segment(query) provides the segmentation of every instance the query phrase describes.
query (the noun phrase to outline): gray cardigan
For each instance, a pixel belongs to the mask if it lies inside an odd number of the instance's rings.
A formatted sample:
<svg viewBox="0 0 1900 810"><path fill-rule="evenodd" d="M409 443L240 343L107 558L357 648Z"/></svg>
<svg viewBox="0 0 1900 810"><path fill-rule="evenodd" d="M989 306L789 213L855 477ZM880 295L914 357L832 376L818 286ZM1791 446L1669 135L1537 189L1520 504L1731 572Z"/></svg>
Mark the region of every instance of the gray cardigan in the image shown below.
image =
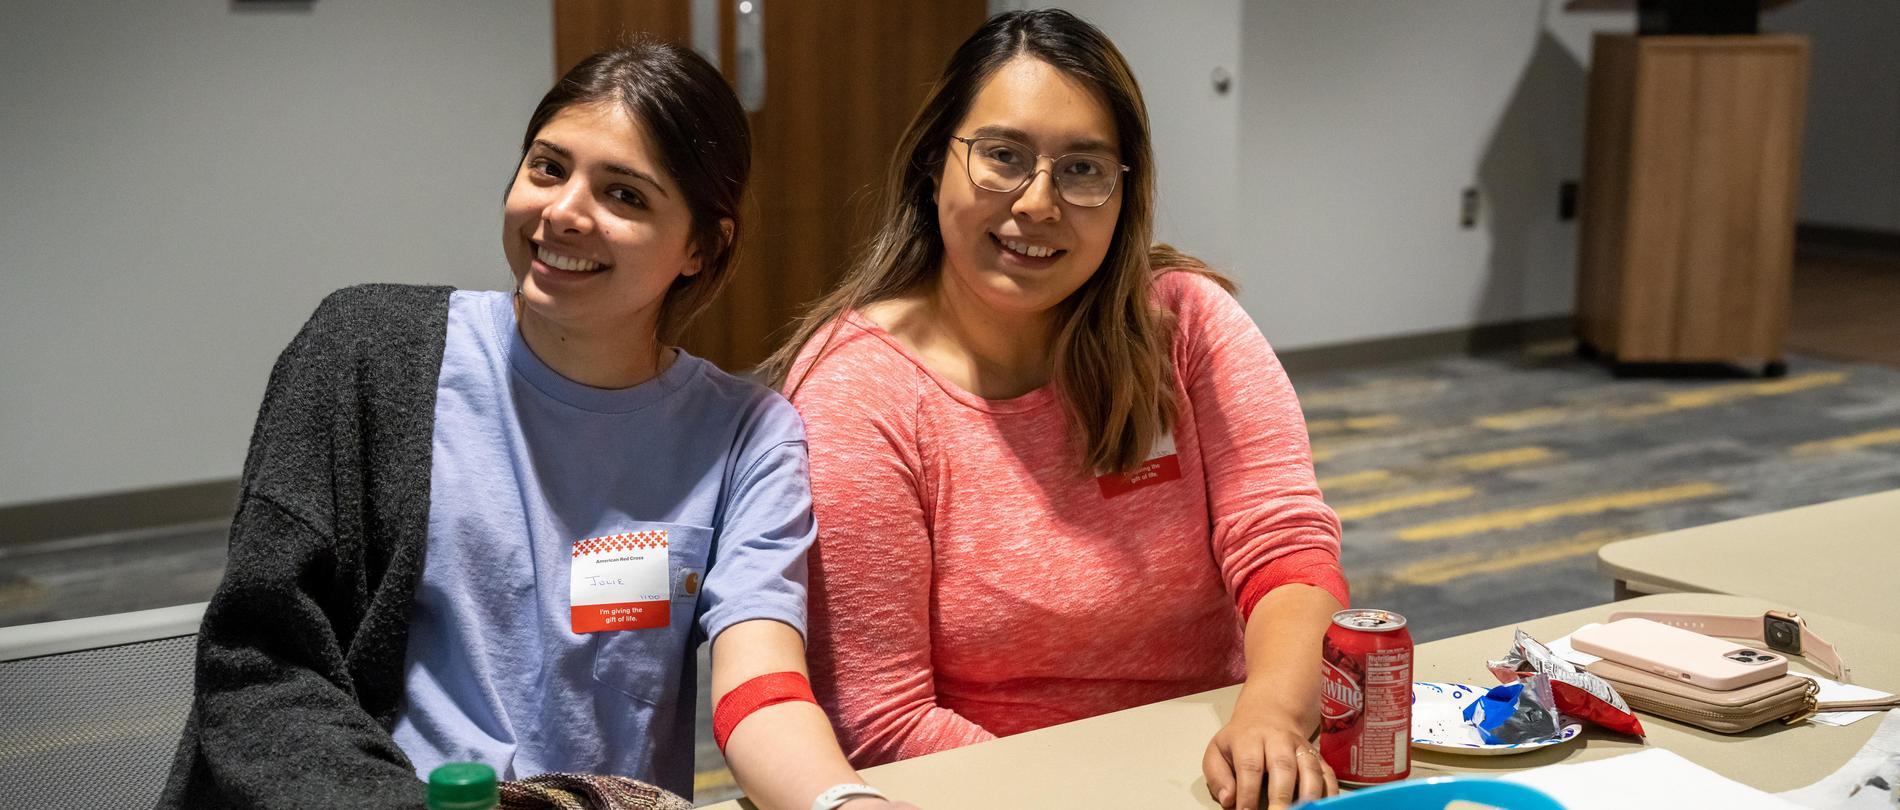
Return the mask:
<svg viewBox="0 0 1900 810"><path fill-rule="evenodd" d="M420 572L428 518L434 403L445 338L450 288L371 285L345 289L328 296L277 361L262 403L244 467L224 578L208 607L198 639L195 696L160 807L422 807L426 789L389 733L402 700L409 611Z"/></svg>

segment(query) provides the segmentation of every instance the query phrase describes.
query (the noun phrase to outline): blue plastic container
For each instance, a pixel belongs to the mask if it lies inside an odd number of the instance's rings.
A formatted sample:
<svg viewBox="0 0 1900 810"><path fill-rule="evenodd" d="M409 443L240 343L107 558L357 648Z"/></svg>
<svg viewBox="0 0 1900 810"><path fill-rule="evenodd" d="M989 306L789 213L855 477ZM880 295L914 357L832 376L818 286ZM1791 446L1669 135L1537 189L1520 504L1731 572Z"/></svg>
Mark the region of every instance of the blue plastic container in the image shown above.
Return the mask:
<svg viewBox="0 0 1900 810"><path fill-rule="evenodd" d="M1436 777L1431 779L1405 781L1365 788L1303 805L1301 810L1436 810L1455 800L1465 800L1489 805L1506 810L1564 810L1563 806L1544 792L1524 785L1487 778Z"/></svg>

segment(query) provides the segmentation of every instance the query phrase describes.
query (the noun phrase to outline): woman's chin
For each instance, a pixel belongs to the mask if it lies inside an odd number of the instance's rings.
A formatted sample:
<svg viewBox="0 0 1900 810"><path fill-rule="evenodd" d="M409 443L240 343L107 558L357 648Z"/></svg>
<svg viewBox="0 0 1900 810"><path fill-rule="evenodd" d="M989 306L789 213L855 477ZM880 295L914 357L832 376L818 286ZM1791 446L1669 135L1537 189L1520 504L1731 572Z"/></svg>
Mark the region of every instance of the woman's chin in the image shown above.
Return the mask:
<svg viewBox="0 0 1900 810"><path fill-rule="evenodd" d="M1023 274L1004 267L985 273L978 295L985 305L1001 314L1016 316L1031 316L1045 314L1054 309L1073 292L1075 288L1063 288L1055 282L1060 278L1045 274Z"/></svg>

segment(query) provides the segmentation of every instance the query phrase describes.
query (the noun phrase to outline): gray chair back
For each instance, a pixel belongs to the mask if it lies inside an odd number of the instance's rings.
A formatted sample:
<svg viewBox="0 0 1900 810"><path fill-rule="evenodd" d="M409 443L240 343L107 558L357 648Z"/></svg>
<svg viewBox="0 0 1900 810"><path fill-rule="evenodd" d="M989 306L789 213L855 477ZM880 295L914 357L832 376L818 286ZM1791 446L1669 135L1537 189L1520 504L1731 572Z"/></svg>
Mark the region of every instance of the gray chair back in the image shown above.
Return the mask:
<svg viewBox="0 0 1900 810"><path fill-rule="evenodd" d="M114 615L0 628L0 807L151 808L160 796L192 699L196 634L205 606L201 603Z"/></svg>

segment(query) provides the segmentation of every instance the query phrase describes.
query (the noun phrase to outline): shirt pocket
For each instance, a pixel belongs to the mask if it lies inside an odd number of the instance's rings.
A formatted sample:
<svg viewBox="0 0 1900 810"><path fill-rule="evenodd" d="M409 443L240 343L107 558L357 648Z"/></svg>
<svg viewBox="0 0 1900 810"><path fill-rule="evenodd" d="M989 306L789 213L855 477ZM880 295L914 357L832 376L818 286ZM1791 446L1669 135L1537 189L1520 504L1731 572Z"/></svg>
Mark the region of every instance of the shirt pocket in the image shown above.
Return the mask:
<svg viewBox="0 0 1900 810"><path fill-rule="evenodd" d="M624 532L666 531L668 552L669 622L665 627L591 633L594 653L593 676L598 685L645 703L662 706L676 699L696 620L696 612L713 531L708 527L656 522L630 523Z"/></svg>

